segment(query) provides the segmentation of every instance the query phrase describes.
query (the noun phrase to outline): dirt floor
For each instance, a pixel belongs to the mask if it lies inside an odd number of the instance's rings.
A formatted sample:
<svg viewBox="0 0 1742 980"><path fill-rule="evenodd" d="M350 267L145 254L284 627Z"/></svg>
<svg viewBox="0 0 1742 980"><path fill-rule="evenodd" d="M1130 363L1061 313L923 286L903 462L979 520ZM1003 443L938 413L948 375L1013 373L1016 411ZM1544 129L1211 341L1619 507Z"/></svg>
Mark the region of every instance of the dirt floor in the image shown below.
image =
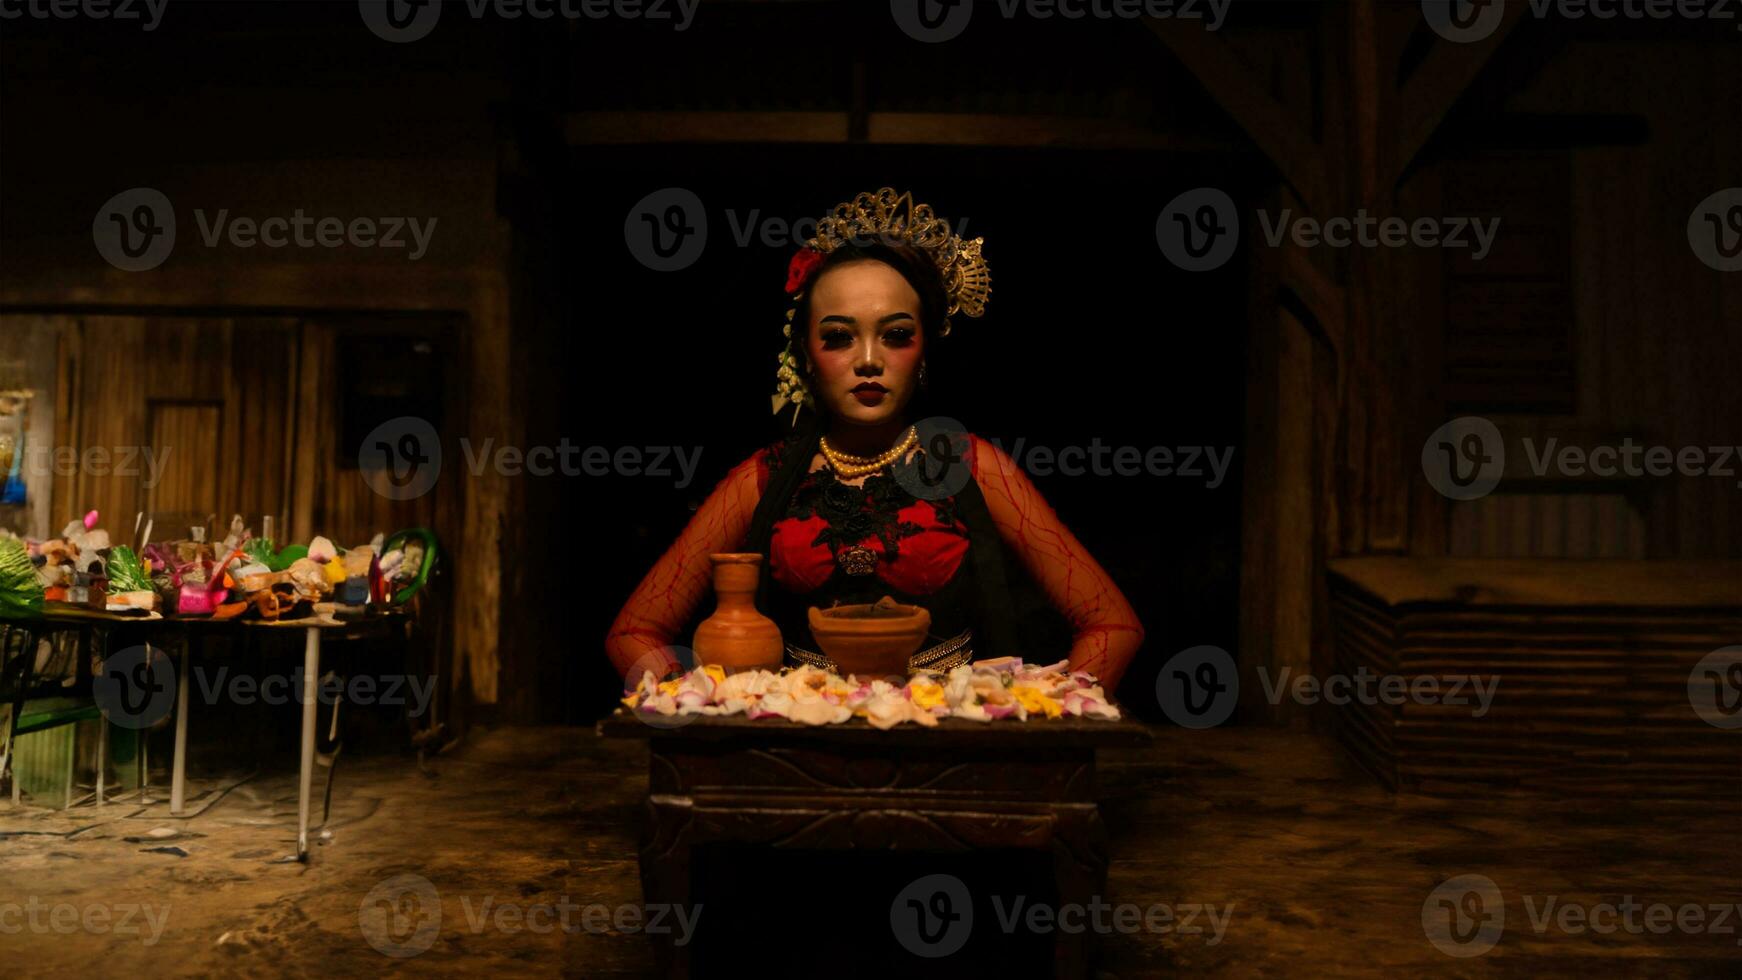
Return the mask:
<svg viewBox="0 0 1742 980"><path fill-rule="evenodd" d="M310 864L279 863L294 847L295 783L292 771L196 780L185 819L170 818L164 798L58 812L0 805L0 976L185 976L562 975L597 977L657 975L641 912L634 844L646 774L643 743L599 739L588 729L486 730L422 766L408 756L343 760L330 815ZM1155 749L1104 754L1102 786L1115 857L1106 901L1135 910L1103 918L1117 927L1101 940L1102 976L1452 976L1742 976L1742 862L1735 806L1658 804L1638 810L1625 801L1434 800L1388 795L1347 764L1329 742L1281 731L1164 731ZM1446 938L1440 899L1479 916L1459 921L1478 937L1463 944ZM745 939L745 971L754 974L757 945L777 941L796 909L772 914L769 934ZM1463 875L1482 875L1498 889L1504 924L1470 903L1481 890ZM819 964L815 977L839 974L839 965Z"/></svg>

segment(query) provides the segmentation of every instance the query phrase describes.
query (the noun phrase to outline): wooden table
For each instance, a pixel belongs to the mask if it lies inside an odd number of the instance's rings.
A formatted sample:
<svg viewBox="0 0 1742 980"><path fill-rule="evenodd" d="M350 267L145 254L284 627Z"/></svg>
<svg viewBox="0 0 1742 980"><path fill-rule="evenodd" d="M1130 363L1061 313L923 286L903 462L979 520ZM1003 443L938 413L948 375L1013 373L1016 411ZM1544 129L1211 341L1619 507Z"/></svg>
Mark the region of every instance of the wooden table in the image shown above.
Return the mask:
<svg viewBox="0 0 1742 980"><path fill-rule="evenodd" d="M1148 745L1153 736L1141 722L1070 719L978 722L946 718L934 729L909 723L879 731L858 717L840 725L808 726L779 719L698 716L676 727L657 727L621 709L599 723L600 735L647 739L650 744L649 787L639 856L645 902L688 906L692 851L703 844L734 843L805 850L860 849L951 852L996 848L1038 849L1048 854L1060 903L1088 902L1104 893L1109 846L1095 797L1095 750L1100 747ZM1093 932L1054 932L1054 965L1057 976L1083 976ZM689 975L690 948L662 942L661 957L674 975Z"/></svg>

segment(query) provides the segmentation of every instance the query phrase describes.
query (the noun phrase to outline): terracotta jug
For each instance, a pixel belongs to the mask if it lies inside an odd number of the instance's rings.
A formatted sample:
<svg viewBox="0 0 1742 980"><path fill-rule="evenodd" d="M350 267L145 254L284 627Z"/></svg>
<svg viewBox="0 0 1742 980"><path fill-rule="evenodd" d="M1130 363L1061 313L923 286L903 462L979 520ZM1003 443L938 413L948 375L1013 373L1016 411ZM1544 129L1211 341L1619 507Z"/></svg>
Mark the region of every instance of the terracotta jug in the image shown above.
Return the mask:
<svg viewBox="0 0 1742 980"><path fill-rule="evenodd" d="M760 553L719 553L710 555L717 602L717 610L697 627L693 646L699 664L718 664L728 672L756 669L778 670L782 663L784 648L781 634L776 624L757 610L754 603L763 557Z"/></svg>

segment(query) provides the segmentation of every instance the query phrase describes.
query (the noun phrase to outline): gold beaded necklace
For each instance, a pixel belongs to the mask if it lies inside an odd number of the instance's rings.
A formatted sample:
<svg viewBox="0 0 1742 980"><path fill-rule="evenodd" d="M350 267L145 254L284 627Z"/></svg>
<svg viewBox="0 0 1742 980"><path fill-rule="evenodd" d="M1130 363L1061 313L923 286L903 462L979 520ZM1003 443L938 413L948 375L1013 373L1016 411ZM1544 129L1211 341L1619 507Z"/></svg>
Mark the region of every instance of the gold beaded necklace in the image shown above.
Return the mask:
<svg viewBox="0 0 1742 980"><path fill-rule="evenodd" d="M863 457L842 453L831 446L825 436L820 441L820 450L828 464L840 479L853 479L873 473L902 458L917 442L917 433L911 425L905 435L896 446L874 457Z"/></svg>

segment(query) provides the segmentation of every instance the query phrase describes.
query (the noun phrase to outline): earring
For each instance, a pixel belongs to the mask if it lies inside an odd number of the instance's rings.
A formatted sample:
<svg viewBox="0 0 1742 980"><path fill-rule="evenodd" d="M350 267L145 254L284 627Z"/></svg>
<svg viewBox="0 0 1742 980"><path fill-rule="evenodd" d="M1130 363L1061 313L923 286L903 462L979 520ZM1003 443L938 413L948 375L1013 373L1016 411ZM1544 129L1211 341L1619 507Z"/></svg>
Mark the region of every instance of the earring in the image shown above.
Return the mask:
<svg viewBox="0 0 1742 980"><path fill-rule="evenodd" d="M926 387L928 380L926 362L922 360L918 370L918 385L923 388Z"/></svg>

